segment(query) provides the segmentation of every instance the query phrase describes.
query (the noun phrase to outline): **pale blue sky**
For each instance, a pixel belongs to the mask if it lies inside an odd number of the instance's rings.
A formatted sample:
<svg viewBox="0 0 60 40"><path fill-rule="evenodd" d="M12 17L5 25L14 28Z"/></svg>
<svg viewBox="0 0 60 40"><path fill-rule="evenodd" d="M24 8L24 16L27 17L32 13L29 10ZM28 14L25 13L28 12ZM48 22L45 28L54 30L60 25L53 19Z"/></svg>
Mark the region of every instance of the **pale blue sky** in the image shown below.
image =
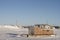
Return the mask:
<svg viewBox="0 0 60 40"><path fill-rule="evenodd" d="M60 27L60 0L0 0L0 24L16 24L16 19L18 22L18 24L23 25L28 25L39 24L43 24L47 23L53 25L54 24L55 25L59 25Z"/></svg>

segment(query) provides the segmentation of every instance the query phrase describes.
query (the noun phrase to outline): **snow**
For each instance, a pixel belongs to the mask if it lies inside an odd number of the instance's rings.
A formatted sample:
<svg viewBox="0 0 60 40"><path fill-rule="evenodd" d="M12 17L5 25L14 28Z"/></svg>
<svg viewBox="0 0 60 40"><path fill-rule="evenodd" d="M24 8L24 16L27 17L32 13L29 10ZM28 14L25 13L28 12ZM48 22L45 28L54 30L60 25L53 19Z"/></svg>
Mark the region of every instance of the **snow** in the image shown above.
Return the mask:
<svg viewBox="0 0 60 40"><path fill-rule="evenodd" d="M5 25L0 25L0 32L4 31L3 32L5 31L5 33L13 33L24 34L28 34L28 28L22 28L22 26L18 27L17 26Z"/></svg>
<svg viewBox="0 0 60 40"><path fill-rule="evenodd" d="M49 36L51 37L36 37L38 38L34 37L27 37L29 38L20 36L20 34L24 34L28 33L28 29L23 28L19 28L15 26L9 26L5 25L7 26L1 26L0 24L0 40L60 40L60 29L54 29L54 31L56 34L56 36L51 35L54 37ZM11 35L9 34L7 33L11 33Z"/></svg>
<svg viewBox="0 0 60 40"><path fill-rule="evenodd" d="M0 25L0 28L8 28L11 29L9 28L14 29L20 29L16 26L6 25Z"/></svg>

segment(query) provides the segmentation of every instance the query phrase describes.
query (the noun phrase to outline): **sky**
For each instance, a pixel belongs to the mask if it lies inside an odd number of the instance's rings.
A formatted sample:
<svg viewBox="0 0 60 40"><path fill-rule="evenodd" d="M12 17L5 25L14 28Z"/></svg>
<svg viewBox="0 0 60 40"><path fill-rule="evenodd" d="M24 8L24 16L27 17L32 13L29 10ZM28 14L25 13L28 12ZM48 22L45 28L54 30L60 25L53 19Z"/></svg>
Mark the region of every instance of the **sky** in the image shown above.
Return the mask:
<svg viewBox="0 0 60 40"><path fill-rule="evenodd" d="M0 24L11 24L15 25L16 23L22 25L28 25L41 24L46 24L55 25L59 25L60 27L60 0L0 0Z"/></svg>

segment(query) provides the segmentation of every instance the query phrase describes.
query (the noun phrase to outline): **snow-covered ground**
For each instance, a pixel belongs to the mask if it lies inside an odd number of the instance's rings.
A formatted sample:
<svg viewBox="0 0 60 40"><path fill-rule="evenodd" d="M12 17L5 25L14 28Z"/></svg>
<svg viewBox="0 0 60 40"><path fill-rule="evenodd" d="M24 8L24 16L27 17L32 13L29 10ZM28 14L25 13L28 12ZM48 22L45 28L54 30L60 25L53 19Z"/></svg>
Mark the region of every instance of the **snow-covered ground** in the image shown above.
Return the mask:
<svg viewBox="0 0 60 40"><path fill-rule="evenodd" d="M54 29L56 34L56 36L50 37L27 37L29 38L26 37L16 36L20 34L19 33L18 29L15 30L3 28L0 27L0 40L60 40L60 29Z"/></svg>

